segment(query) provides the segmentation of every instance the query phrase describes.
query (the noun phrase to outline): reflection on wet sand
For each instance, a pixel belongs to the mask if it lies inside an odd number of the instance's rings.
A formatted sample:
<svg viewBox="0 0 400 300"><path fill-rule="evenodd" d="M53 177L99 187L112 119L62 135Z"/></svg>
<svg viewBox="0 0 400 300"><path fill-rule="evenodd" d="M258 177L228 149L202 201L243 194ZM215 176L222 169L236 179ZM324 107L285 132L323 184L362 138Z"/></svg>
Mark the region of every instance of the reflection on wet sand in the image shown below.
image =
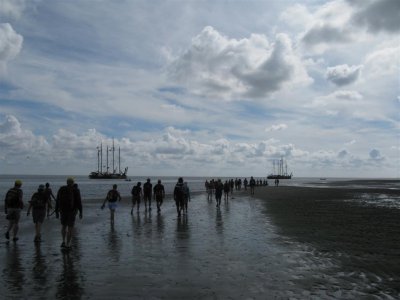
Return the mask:
<svg viewBox="0 0 400 300"><path fill-rule="evenodd" d="M49 272L48 267L46 261L46 257L42 252L41 245L36 243L35 248L35 252L33 258L32 279L33 277L34 286L33 286L36 291L41 291L45 290L49 288L48 284L48 278Z"/></svg>
<svg viewBox="0 0 400 300"><path fill-rule="evenodd" d="M84 289L83 285L84 279L84 275L82 271L75 266L79 265L80 255L78 247L75 243L71 251L62 250L62 267L61 272L56 281L57 285L56 298L59 299L81 299L84 293Z"/></svg>
<svg viewBox="0 0 400 300"><path fill-rule="evenodd" d="M132 222L134 234L137 236L140 236L141 234L141 230L142 226L141 225L141 221L140 212L138 211L137 213L132 215Z"/></svg>
<svg viewBox="0 0 400 300"><path fill-rule="evenodd" d="M161 237L163 235L165 227L164 218L164 217L161 213L157 214L157 231Z"/></svg>
<svg viewBox="0 0 400 300"><path fill-rule="evenodd" d="M178 252L183 254L187 254L189 245L190 234L188 222L188 216L189 215L185 214L182 216L177 218L176 240L176 247Z"/></svg>
<svg viewBox="0 0 400 300"><path fill-rule="evenodd" d="M220 208L217 208L216 217L216 231L218 234L222 234L224 230L223 231L223 226L224 224L222 218L222 216Z"/></svg>
<svg viewBox="0 0 400 300"><path fill-rule="evenodd" d="M119 236L113 225L110 226L110 231L108 237L108 241L107 245L109 250L110 256L115 262L119 262L120 258L121 250L121 241Z"/></svg>
<svg viewBox="0 0 400 300"><path fill-rule="evenodd" d="M19 247L17 243L6 243L6 263L3 270L3 277L6 284L9 292L14 293L22 291L23 287L24 287L25 281L24 269L21 262L20 255L20 251Z"/></svg>

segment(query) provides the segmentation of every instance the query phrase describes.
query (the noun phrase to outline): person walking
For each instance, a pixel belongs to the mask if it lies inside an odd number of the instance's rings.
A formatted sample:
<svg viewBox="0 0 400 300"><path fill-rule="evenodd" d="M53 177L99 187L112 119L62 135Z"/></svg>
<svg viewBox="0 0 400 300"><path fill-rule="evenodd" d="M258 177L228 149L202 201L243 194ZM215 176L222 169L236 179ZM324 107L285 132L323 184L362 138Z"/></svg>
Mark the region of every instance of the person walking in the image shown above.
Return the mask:
<svg viewBox="0 0 400 300"><path fill-rule="evenodd" d="M230 188L230 184L229 184L228 180L226 180L223 187L224 193L224 198L225 202L228 202Z"/></svg>
<svg viewBox="0 0 400 300"><path fill-rule="evenodd" d="M79 210L79 218L82 219L82 202L79 188L78 188L77 184L74 184L74 180L71 176L67 180L67 185L60 187L57 194L55 211L57 220L59 217L60 219L62 227L61 233L62 235L62 242L61 247L67 249L71 249L71 243L76 216Z"/></svg>
<svg viewBox="0 0 400 300"><path fill-rule="evenodd" d="M141 182L137 182L137 185L132 188L131 192L132 198L132 202L131 215L133 215L133 210L135 205L137 205L137 212L139 212L140 205L141 199L143 195L141 186Z"/></svg>
<svg viewBox="0 0 400 300"><path fill-rule="evenodd" d="M47 195L45 191L45 186L41 184L38 188L37 192L32 195L28 208L27 212L27 216L29 216L32 209L33 222L35 225L35 235L34 242L36 243L41 242L41 228L44 221L46 215L46 211L49 211L48 207L51 206L50 199Z"/></svg>
<svg viewBox="0 0 400 300"><path fill-rule="evenodd" d="M5 197L5 205L4 205L6 217L9 222L7 230L5 234L6 239L9 240L10 238L10 232L12 229L13 236L13 240L15 243L18 239L17 235L18 233L19 227L20 213L24 206L23 199L23 192L21 188L22 184L21 180L17 179L14 183L14 187L9 189Z"/></svg>
<svg viewBox="0 0 400 300"><path fill-rule="evenodd" d="M52 209L51 199L54 199L52 200L56 201L56 199L53 193L51 187L50 189L50 184L47 182L45 185L45 189L44 191L48 199L47 212L47 218L49 218L50 214L50 209Z"/></svg>
<svg viewBox="0 0 400 300"><path fill-rule="evenodd" d="M219 208L221 204L222 195L224 187L220 179L219 178L216 184L215 191L215 197L217 205L215 206Z"/></svg>
<svg viewBox="0 0 400 300"><path fill-rule="evenodd" d="M256 182L254 178L253 177L252 175L249 182L249 183L251 194L252 195L254 195L254 193Z"/></svg>
<svg viewBox="0 0 400 300"><path fill-rule="evenodd" d="M150 178L147 178L147 180L145 184L144 182L143 189L143 195L145 206L145 210L147 210L147 204L148 202L149 210L150 211L151 211L151 207L152 193L152 186Z"/></svg>
<svg viewBox="0 0 400 300"><path fill-rule="evenodd" d="M173 195L174 197L175 202L178 215L179 218L181 215L181 210L183 209L184 205L184 192L183 179L181 176L178 180L177 184L175 186Z"/></svg>
<svg viewBox="0 0 400 300"><path fill-rule="evenodd" d="M115 211L117 207L117 201L121 201L121 196L118 190L117 189L117 184L114 184L112 189L108 191L107 195L101 207L101 209L104 209L105 205L105 204L108 200L108 205L110 212L110 219L111 225L114 225L114 217Z"/></svg>
<svg viewBox="0 0 400 300"><path fill-rule="evenodd" d="M161 210L161 206L165 197L165 191L164 187L161 183L161 180L159 179L157 184L155 185L153 189L154 199L156 201L157 209L158 214Z"/></svg>
<svg viewBox="0 0 400 300"><path fill-rule="evenodd" d="M247 190L248 182L247 178L245 178L244 181L244 186L245 190Z"/></svg>

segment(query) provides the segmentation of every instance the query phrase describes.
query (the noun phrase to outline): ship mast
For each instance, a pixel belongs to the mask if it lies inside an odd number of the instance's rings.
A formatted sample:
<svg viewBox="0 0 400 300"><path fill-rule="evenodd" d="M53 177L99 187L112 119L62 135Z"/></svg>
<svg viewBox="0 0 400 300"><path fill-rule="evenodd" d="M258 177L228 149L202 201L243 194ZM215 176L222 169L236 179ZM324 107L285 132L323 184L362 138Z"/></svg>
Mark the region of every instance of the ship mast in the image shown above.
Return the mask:
<svg viewBox="0 0 400 300"><path fill-rule="evenodd" d="M114 139L113 137L112 152L112 173L115 173L114 160L114 154L115 150L114 143Z"/></svg>
<svg viewBox="0 0 400 300"><path fill-rule="evenodd" d="M100 145L100 173L103 173L103 142L101 142Z"/></svg>

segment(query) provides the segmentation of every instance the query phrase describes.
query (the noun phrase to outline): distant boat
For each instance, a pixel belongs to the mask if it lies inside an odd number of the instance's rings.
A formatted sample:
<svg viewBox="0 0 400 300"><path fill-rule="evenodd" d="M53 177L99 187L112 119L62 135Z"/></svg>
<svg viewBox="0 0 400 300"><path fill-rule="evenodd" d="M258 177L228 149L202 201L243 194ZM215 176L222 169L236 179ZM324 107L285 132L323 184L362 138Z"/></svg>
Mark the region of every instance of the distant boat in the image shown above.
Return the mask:
<svg viewBox="0 0 400 300"><path fill-rule="evenodd" d="M267 179L291 179L293 175L292 173L289 174L287 170L287 162L282 159L284 158L281 158L281 159L273 161L273 173L269 174L267 177Z"/></svg>
<svg viewBox="0 0 400 300"><path fill-rule="evenodd" d="M127 179L127 177L128 167L125 168L123 172L121 171L120 166L120 148L118 148L118 173L115 167L115 163L114 159L115 153L114 141L113 139L113 144L111 149L109 149L108 145L107 144L106 157L106 164L105 168L107 169L103 172L103 149L102 142L100 146L101 147L97 147L98 167L97 171L94 171L89 174L89 178L92 179ZM109 163L109 154L110 150L112 152L112 172L109 171L110 168Z"/></svg>

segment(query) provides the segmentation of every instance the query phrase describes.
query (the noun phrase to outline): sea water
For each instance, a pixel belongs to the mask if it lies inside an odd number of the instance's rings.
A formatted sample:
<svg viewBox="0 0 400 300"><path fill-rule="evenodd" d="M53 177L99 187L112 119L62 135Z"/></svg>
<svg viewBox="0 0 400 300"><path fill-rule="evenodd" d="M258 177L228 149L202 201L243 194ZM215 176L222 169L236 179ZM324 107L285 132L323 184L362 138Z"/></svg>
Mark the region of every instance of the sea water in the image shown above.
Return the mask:
<svg viewBox="0 0 400 300"><path fill-rule="evenodd" d="M105 198L107 191L111 189L113 184L117 184L122 197L130 196L131 188L139 182L143 185L149 177L154 187L158 179L160 179L165 188L167 196L172 195L174 187L178 180L178 176L163 176L159 177L153 176L131 176L128 180L108 179L89 179L88 176L78 175L73 177L78 185L83 199L100 199ZM355 178L330 178L322 180L320 178L304 177L296 177L289 180L280 180L279 186L317 187L332 187L331 183L335 183L334 187L359 188L357 187L368 188L400 189L399 181L392 180L368 179L368 185L360 185L360 181L349 182ZM16 179L20 179L23 183L22 187L24 194L24 200L28 201L34 192L36 192L39 185L49 182L55 196L60 187L66 184L67 175L0 175L0 199L3 199L8 189L12 187ZM237 177L193 177L183 177L184 181L188 183L191 193L205 192L205 181L221 179L223 183L225 180L236 179ZM253 177L257 180L267 181L269 185L273 185L275 180L268 180L264 177ZM381 198L380 203L386 200ZM245 177L242 177L242 184ZM249 181L250 176L247 177Z"/></svg>

